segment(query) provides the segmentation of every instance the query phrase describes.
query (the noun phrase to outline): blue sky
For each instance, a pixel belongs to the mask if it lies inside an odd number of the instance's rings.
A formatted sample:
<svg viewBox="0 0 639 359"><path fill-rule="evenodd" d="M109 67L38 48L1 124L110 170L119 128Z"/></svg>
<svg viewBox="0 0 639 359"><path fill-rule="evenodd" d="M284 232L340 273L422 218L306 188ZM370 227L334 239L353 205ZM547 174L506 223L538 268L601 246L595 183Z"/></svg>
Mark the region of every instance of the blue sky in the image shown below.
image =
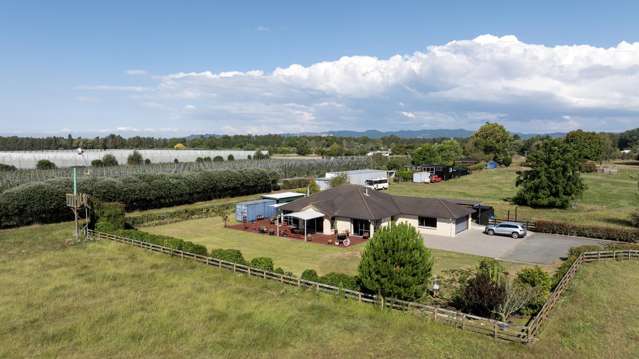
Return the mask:
<svg viewBox="0 0 639 359"><path fill-rule="evenodd" d="M565 131L579 127L594 130L620 130L639 126L639 37L639 2L539 1L534 2L490 1L301 2L297 1L248 2L74 1L1 1L0 10L0 132L30 134L99 134L111 132L147 135L180 135L194 133L250 133L313 131L329 129L368 129L475 128L486 120L504 122L512 131L531 132Z"/></svg>

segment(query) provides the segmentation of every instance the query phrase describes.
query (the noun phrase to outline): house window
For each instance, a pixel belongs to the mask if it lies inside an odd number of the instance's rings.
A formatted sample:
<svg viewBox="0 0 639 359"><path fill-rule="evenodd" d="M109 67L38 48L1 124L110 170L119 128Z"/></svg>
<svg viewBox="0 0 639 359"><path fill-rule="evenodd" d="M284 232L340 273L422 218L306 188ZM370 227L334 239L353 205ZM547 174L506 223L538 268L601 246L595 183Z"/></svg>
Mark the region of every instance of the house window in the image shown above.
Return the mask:
<svg viewBox="0 0 639 359"><path fill-rule="evenodd" d="M437 228L437 218L431 217L418 217L418 223L419 227L426 227L433 228Z"/></svg>

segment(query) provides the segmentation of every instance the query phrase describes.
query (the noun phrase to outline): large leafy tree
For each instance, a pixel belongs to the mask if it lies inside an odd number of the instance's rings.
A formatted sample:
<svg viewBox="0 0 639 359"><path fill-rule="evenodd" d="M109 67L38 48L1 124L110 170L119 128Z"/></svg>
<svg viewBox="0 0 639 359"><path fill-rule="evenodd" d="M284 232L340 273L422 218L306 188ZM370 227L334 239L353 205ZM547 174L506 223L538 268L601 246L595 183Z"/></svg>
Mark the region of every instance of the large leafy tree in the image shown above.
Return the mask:
<svg viewBox="0 0 639 359"><path fill-rule="evenodd" d="M402 223L383 227L376 232L373 239L369 241L364 251L359 267L359 275L363 285L367 289L382 296L408 300L414 300L420 298L426 290L432 271L433 260L431 252L425 247L421 236L414 227L408 224Z"/></svg>
<svg viewBox="0 0 639 359"><path fill-rule="evenodd" d="M607 135L593 132L588 132L580 130L568 132L564 140L573 147L578 157L583 160L601 161L610 157L611 153L612 143L610 139Z"/></svg>
<svg viewBox="0 0 639 359"><path fill-rule="evenodd" d="M491 159L504 166L509 166L512 161L514 142L514 138L501 124L488 122L479 128L471 137L468 142L469 152L478 152L486 156L483 159Z"/></svg>
<svg viewBox="0 0 639 359"><path fill-rule="evenodd" d="M433 144L429 143L420 146L414 153L412 157L413 164L420 165L430 164L443 165L453 165L455 161L462 157L463 153L463 149L459 142L453 139L449 139L442 142Z"/></svg>
<svg viewBox="0 0 639 359"><path fill-rule="evenodd" d="M534 207L566 208L583 193L585 187L579 173L580 163L579 157L573 147L560 139L551 139L543 142L538 149L528 155L525 165L531 169L518 173L516 184L520 189L513 200L518 204Z"/></svg>

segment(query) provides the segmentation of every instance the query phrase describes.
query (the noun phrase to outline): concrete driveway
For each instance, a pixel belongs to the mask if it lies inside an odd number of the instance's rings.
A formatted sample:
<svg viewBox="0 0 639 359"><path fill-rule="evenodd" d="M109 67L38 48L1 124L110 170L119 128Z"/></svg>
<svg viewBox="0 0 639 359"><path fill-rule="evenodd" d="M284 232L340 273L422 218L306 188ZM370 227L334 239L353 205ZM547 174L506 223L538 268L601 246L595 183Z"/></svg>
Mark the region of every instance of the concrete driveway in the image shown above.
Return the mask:
<svg viewBox="0 0 639 359"><path fill-rule="evenodd" d="M483 256L508 261L548 265L567 255L569 249L576 246L601 244L605 241L600 240L540 233L529 232L525 238L515 239L503 236L490 236L483 233L483 227L475 226L454 238L423 234L425 247Z"/></svg>

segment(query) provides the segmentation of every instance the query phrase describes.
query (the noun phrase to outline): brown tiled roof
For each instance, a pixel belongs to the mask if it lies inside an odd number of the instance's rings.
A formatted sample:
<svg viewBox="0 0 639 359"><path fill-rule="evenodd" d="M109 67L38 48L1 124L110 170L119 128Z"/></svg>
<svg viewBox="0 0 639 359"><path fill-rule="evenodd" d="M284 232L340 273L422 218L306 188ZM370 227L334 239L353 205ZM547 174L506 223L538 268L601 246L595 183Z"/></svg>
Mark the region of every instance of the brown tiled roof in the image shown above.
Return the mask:
<svg viewBox="0 0 639 359"><path fill-rule="evenodd" d="M430 217L458 219L472 213L472 210L449 201L440 199L395 196L385 193L369 189L363 186L346 184L341 186L323 191L308 197L296 200L281 207L284 211L300 211L311 205L329 217L340 217L378 220L402 214Z"/></svg>

